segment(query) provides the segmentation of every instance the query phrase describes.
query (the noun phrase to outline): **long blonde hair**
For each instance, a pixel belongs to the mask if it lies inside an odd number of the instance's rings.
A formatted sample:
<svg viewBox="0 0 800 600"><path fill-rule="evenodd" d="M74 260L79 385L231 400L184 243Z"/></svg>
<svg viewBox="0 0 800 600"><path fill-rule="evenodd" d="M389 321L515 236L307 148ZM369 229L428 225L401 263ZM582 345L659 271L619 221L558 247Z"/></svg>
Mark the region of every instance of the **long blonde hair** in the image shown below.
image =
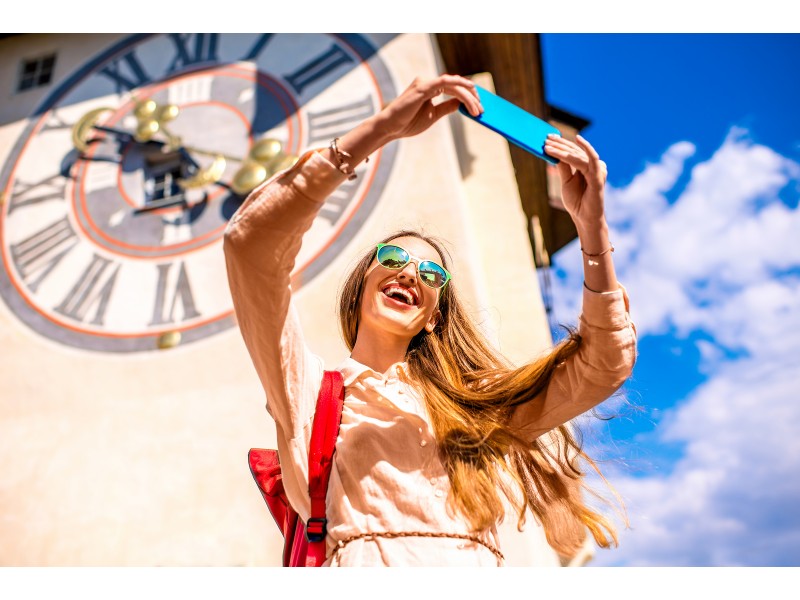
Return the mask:
<svg viewBox="0 0 800 600"><path fill-rule="evenodd" d="M615 529L606 517L589 508L581 494L586 489L581 460L600 473L595 463L584 453L570 427L563 425L557 428L557 435L542 436L532 442L521 438L507 425L515 406L532 400L545 389L555 368L577 351L581 337L573 330L546 355L516 369L490 345L464 309L451 280L441 291L438 306L439 315L433 333L422 329L410 342L406 358L413 383L420 388L428 408L441 457L454 491L447 501L466 518L475 531L483 531L502 520L505 510L502 493L519 515L518 527L524 523L526 506L530 509L543 526L549 544L563 556L572 556L585 540L587 527L601 548L617 544ZM356 343L365 277L376 253L374 248L361 258L345 282L339 294L339 321L345 343L351 351ZM425 241L438 251L444 267L448 268L443 244L433 237L409 229L387 236L383 242L409 235Z"/></svg>

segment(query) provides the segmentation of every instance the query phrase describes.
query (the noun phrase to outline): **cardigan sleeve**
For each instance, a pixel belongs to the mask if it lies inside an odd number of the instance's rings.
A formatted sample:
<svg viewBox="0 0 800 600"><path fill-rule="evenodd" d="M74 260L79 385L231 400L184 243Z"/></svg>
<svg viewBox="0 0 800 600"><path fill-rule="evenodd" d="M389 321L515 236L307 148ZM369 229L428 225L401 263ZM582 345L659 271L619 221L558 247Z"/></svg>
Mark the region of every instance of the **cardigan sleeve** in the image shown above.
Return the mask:
<svg viewBox="0 0 800 600"><path fill-rule="evenodd" d="M631 375L636 357L636 330L629 313L629 300L626 290L620 285L619 289L609 292L599 293L583 288L583 307L578 326L578 331L582 338L579 350L556 368L546 389L534 399L516 408L509 424L524 437L532 440L593 408L614 394Z"/></svg>
<svg viewBox="0 0 800 600"><path fill-rule="evenodd" d="M309 151L291 168L278 174L251 193L233 216L226 229L223 243L228 279L236 317L243 339L266 394L266 408L275 421L285 489L294 507L304 519L309 509L308 490L308 451L314 411L323 371L322 361L307 349L299 320L291 301L290 281L304 233L309 230L326 197L344 180L344 176L328 161L316 151Z"/></svg>

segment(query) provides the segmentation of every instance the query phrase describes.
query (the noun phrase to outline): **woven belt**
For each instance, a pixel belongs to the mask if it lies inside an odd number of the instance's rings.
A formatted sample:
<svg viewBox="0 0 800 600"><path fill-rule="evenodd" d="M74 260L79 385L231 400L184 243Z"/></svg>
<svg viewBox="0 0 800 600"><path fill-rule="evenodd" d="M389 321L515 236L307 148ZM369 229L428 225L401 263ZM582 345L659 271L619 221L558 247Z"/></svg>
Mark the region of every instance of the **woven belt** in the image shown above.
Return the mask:
<svg viewBox="0 0 800 600"><path fill-rule="evenodd" d="M349 543L361 539L373 540L378 537L385 538L418 537L450 538L468 540L480 544L492 552L499 560L504 561L504 557L502 553L498 548L474 535L464 534L452 534L432 532L369 532L354 535L338 541L332 556L335 556L338 551L342 549Z"/></svg>

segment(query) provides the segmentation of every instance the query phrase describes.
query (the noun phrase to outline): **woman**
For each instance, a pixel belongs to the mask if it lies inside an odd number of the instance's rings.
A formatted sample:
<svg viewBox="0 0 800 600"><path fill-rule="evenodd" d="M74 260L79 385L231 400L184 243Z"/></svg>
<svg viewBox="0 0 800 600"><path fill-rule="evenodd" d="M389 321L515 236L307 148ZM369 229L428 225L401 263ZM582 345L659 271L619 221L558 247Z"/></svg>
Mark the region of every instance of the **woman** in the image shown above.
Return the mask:
<svg viewBox="0 0 800 600"><path fill-rule="evenodd" d="M577 458L583 456L565 423L608 398L629 376L635 357L635 331L629 317L626 294L616 281L603 206L605 166L587 141L573 142L556 137L548 140L545 151L558 159L564 202L575 223L585 257L584 305L579 330L538 361L513 369L486 342L460 304L440 243L408 230L386 238L363 257L345 283L340 298L340 324L351 355L339 368L345 378L345 399L327 501L329 564L333 566L376 565L503 565L496 530L509 500L521 519L529 506L544 527L549 543L564 556L576 552L589 530L602 547L616 541L611 524L584 504ZM306 347L291 304L290 277L301 241L327 196L353 172L354 167L386 143L421 133L463 103L473 116L483 111L472 82L460 76L444 75L427 81L417 79L393 102L323 150L308 152L290 169L253 191L230 221L224 244L232 295L241 332L267 395L267 410L274 417L287 496L305 521L309 513L307 474L309 437L315 404L324 366ZM452 97L436 105L433 100L443 93Z"/></svg>

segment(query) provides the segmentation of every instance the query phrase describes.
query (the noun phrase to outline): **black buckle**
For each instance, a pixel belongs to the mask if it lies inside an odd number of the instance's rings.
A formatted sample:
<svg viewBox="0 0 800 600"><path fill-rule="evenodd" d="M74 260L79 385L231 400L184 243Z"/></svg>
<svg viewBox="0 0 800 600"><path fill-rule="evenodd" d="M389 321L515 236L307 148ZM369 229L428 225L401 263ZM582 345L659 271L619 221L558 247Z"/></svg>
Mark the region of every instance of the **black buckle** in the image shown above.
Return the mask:
<svg viewBox="0 0 800 600"><path fill-rule="evenodd" d="M305 535L307 540L311 542L319 542L324 541L326 534L327 518L309 518L306 527Z"/></svg>

